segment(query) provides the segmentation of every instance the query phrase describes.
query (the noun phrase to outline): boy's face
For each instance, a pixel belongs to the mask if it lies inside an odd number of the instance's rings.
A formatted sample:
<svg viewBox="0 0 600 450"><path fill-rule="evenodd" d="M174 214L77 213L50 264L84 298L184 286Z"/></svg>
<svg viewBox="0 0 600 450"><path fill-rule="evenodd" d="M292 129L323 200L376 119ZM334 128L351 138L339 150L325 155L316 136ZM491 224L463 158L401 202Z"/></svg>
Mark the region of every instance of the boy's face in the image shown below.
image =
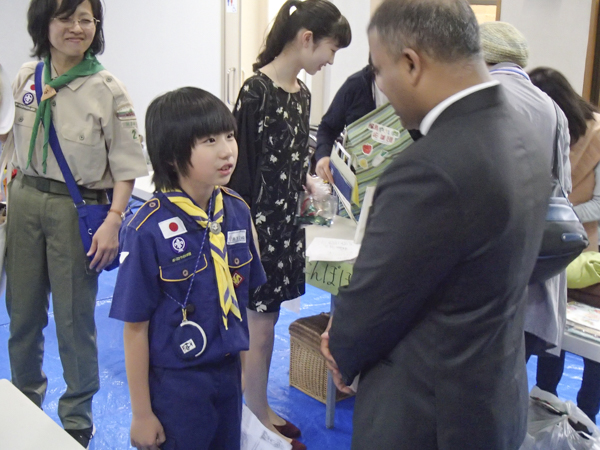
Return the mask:
<svg viewBox="0 0 600 450"><path fill-rule="evenodd" d="M197 140L191 152L190 164L188 168L188 173L183 179L196 185L205 186L211 190L216 186L226 185L229 181L235 167L238 153L238 147L233 132L230 132L207 136Z"/></svg>

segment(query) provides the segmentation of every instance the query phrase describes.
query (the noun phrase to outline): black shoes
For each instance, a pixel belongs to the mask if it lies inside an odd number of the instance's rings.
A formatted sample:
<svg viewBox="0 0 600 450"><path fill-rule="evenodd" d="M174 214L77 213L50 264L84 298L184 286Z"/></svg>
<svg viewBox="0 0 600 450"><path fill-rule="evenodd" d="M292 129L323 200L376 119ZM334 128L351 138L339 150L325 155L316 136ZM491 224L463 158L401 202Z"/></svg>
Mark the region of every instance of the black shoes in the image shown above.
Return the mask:
<svg viewBox="0 0 600 450"><path fill-rule="evenodd" d="M88 428L75 430L71 429L64 429L72 437L81 445L86 449L89 449L89 444L94 435L96 431L95 425Z"/></svg>

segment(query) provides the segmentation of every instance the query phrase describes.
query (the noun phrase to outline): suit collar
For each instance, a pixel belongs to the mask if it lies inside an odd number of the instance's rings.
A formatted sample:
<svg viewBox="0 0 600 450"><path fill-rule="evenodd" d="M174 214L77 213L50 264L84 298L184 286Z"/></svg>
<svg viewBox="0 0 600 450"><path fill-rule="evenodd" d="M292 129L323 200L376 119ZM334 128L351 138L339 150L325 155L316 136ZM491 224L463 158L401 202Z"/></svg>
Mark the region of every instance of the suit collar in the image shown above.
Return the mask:
<svg viewBox="0 0 600 450"><path fill-rule="evenodd" d="M496 82L492 85L477 91L465 97L459 99L455 102L445 108L439 115L428 131L430 131L457 117L467 115L479 110L488 108L499 105L502 101L503 97L503 89L500 84Z"/></svg>
<svg viewBox="0 0 600 450"><path fill-rule="evenodd" d="M434 123L442 113L452 105L460 100L477 92L494 86L500 83L496 80L488 82L481 83L463 90L447 98L431 109L423 119L420 125L420 131L423 136L427 135Z"/></svg>

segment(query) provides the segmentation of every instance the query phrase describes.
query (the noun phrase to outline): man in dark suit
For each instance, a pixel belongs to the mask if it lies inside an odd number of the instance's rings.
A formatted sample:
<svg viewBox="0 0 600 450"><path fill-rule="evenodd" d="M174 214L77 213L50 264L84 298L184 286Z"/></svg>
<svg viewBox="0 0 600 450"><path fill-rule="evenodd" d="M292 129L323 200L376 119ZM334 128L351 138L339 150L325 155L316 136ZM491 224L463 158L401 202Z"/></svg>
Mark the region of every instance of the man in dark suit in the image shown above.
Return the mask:
<svg viewBox="0 0 600 450"><path fill-rule="evenodd" d="M524 360L523 321L526 287L538 254L550 189L550 153L536 137L536 131L509 106L501 86L491 79L481 55L477 22L467 0L386 0L376 11L369 27L369 42L377 83L396 110L406 128L418 128L424 136L398 156L379 180L361 249L349 287L340 290L330 328L323 336L322 349L340 386L348 385L360 373L354 418L353 449L438 450L517 450L526 435L528 388Z"/></svg>

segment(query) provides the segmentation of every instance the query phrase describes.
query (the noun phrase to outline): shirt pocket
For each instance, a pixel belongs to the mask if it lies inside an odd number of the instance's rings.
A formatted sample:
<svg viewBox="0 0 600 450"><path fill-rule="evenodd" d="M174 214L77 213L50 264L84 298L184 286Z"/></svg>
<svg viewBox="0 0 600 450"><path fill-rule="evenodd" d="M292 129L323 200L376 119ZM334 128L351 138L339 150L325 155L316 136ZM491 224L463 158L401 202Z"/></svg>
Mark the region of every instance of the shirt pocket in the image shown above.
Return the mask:
<svg viewBox="0 0 600 450"><path fill-rule="evenodd" d="M76 126L72 124L64 124L61 128L61 135L65 140L74 145L82 145L88 147L98 147L102 140L101 137L101 133L96 130L91 126L85 123L80 126Z"/></svg>
<svg viewBox="0 0 600 450"><path fill-rule="evenodd" d="M237 270L242 268L247 265L252 261L253 257L247 244L235 244L227 247L228 263L230 270Z"/></svg>
<svg viewBox="0 0 600 450"><path fill-rule="evenodd" d="M164 292L178 302L183 303L196 266L197 255L175 263L159 267L159 275ZM205 255L202 255L196 269L196 277L207 268L208 263ZM195 284L200 280L195 280Z"/></svg>
<svg viewBox="0 0 600 450"><path fill-rule="evenodd" d="M249 282L251 263L253 256L247 243L243 244L238 244L227 247L228 259L228 263L236 293L237 299L242 308L246 307L249 290Z"/></svg>

